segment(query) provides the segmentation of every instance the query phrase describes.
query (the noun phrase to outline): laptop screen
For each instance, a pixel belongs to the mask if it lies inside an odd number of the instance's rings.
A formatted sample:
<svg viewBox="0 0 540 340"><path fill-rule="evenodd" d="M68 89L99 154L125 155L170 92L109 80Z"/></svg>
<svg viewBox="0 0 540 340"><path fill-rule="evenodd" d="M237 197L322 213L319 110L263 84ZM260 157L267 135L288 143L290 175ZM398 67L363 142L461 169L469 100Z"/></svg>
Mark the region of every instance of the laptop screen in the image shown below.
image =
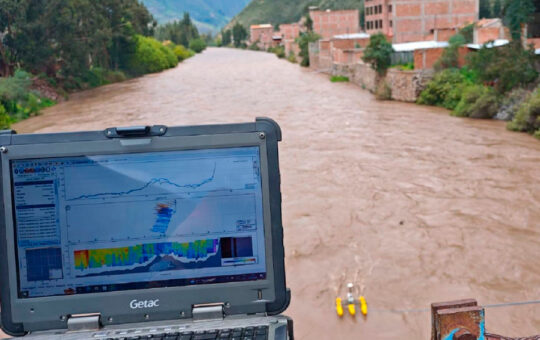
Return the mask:
<svg viewBox="0 0 540 340"><path fill-rule="evenodd" d="M266 276L262 194L259 147L241 147L213 149L15 160L11 161L13 203L16 231L19 298L27 298L230 282L264 280Z"/></svg>

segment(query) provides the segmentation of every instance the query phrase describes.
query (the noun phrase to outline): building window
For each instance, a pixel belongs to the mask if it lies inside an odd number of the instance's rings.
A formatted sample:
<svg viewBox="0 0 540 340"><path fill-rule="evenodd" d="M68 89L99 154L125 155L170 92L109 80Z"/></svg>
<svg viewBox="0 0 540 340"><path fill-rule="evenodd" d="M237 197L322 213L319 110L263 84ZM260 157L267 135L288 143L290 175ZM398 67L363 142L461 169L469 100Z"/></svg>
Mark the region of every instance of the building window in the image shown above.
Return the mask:
<svg viewBox="0 0 540 340"><path fill-rule="evenodd" d="M388 8L389 13L392 13L392 5L389 5Z"/></svg>
<svg viewBox="0 0 540 340"><path fill-rule="evenodd" d="M389 26L392 27L393 27L393 22L391 19L389 22Z"/></svg>
<svg viewBox="0 0 540 340"><path fill-rule="evenodd" d="M382 5L380 5L378 6L379 10L379 13L382 13Z"/></svg>
<svg viewBox="0 0 540 340"><path fill-rule="evenodd" d="M377 21L379 20L375 21L375 29L379 29L379 21Z"/></svg>
<svg viewBox="0 0 540 340"><path fill-rule="evenodd" d="M382 20L379 20L379 28L382 29L383 28L383 24Z"/></svg>

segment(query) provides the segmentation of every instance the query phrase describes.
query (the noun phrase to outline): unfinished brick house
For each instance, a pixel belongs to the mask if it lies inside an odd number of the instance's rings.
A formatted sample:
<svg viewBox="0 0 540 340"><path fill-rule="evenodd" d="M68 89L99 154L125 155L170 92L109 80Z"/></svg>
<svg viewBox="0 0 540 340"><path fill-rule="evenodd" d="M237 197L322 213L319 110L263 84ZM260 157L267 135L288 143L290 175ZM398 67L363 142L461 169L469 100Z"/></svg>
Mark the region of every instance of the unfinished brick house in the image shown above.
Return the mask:
<svg viewBox="0 0 540 340"><path fill-rule="evenodd" d="M390 37L393 43L399 43L430 40L444 41L456 33L456 29L479 20L479 0L365 0L365 14L366 32L371 34L381 32Z"/></svg>
<svg viewBox="0 0 540 340"><path fill-rule="evenodd" d="M317 8L310 8L309 14L313 22L313 31L318 34L324 39L329 39L337 35L357 33L360 32L359 19L359 12L357 9L353 10L337 10L333 11L329 10L320 10Z"/></svg>
<svg viewBox="0 0 540 340"><path fill-rule="evenodd" d="M250 30L250 45L255 44L262 50L266 50L273 45L273 40L274 30L272 24L262 24L260 25L251 25Z"/></svg>
<svg viewBox="0 0 540 340"><path fill-rule="evenodd" d="M281 24L279 27L279 33L278 35L282 37L281 44L285 47L285 52L287 56L292 52L297 55L299 51L297 44L295 43L296 39L304 29L303 25L300 21L299 23Z"/></svg>

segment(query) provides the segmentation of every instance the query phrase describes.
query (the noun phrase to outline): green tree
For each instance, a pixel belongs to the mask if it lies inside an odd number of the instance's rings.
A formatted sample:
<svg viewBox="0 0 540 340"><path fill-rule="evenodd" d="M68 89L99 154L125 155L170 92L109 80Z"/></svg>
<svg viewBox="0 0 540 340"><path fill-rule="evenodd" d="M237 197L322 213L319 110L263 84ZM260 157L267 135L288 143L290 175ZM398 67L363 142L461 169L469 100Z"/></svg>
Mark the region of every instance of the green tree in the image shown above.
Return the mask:
<svg viewBox="0 0 540 340"><path fill-rule="evenodd" d="M467 55L468 66L477 76L479 81L493 84L496 90L500 93L504 93L519 85L524 85L533 82L537 79L538 74L535 68L535 53L534 49L523 49L521 45L520 41L514 41L509 44L501 47L496 48L482 47L478 52Z"/></svg>
<svg viewBox="0 0 540 340"><path fill-rule="evenodd" d="M307 32L303 32L296 40L299 46L300 51L299 55L302 59L300 63L301 66L307 67L310 65L309 56L309 44L318 41L322 37L314 32L308 30Z"/></svg>
<svg viewBox="0 0 540 340"><path fill-rule="evenodd" d="M228 30L222 31L222 45L224 46L228 46L231 44L232 40L232 33L230 29L226 29Z"/></svg>
<svg viewBox="0 0 540 340"><path fill-rule="evenodd" d="M482 18L491 18L492 16L490 0L480 0L479 5L479 17Z"/></svg>
<svg viewBox="0 0 540 340"><path fill-rule="evenodd" d="M123 65L133 45L132 37L136 34L147 35L151 34L155 23L147 9L137 0L103 0L99 1L85 0L0 0L0 27L1 37L0 54L4 70L16 64L34 73L43 72L52 77L57 77L67 80L82 76L94 67L117 68Z"/></svg>
<svg viewBox="0 0 540 340"><path fill-rule="evenodd" d="M458 33L449 39L449 46L444 50L442 55L437 61L434 66L435 70L439 71L443 69L452 68L459 68L459 48L467 42L464 36Z"/></svg>
<svg viewBox="0 0 540 340"><path fill-rule="evenodd" d="M190 41L189 46L189 48L197 53L201 53L207 46L206 42L203 39L199 38L198 39L194 39Z"/></svg>
<svg viewBox="0 0 540 340"><path fill-rule="evenodd" d="M362 30L365 29L365 8L363 7L361 7L360 12L360 27Z"/></svg>
<svg viewBox="0 0 540 340"><path fill-rule="evenodd" d="M371 66L379 75L383 75L391 64L391 56L393 52L392 44L388 42L384 34L380 33L376 33L370 37L370 41L364 52L363 61L367 63L371 64Z"/></svg>
<svg viewBox="0 0 540 340"><path fill-rule="evenodd" d="M521 40L522 30L522 26L530 21L535 10L535 6L533 0L506 0L505 11L505 21L511 32L512 38L519 41Z"/></svg>
<svg viewBox="0 0 540 340"><path fill-rule="evenodd" d="M135 48L134 52L130 57L129 63L131 72L138 74L143 74L147 73L158 72L168 68L176 66L178 62L178 58L170 48L164 46L158 41L150 37L145 37L141 35L134 36L135 44Z"/></svg>
<svg viewBox="0 0 540 340"><path fill-rule="evenodd" d="M502 17L502 0L494 0L493 4L493 8L492 11L493 17L500 18Z"/></svg>
<svg viewBox="0 0 540 340"><path fill-rule="evenodd" d="M234 45L237 48L241 46L243 42L247 39L248 35L247 31L243 25L237 22L233 27L232 30L232 34Z"/></svg>
<svg viewBox="0 0 540 340"><path fill-rule="evenodd" d="M184 47L188 47L191 40L198 39L200 36L198 31L191 19L189 13L184 13L183 19L179 21L174 21L158 27L156 30L155 36L158 40L162 41L169 40L176 44L180 44L184 46Z"/></svg>
<svg viewBox="0 0 540 340"><path fill-rule="evenodd" d="M304 22L304 26L308 32L312 32L313 30L313 21L309 13L308 12L305 16Z"/></svg>

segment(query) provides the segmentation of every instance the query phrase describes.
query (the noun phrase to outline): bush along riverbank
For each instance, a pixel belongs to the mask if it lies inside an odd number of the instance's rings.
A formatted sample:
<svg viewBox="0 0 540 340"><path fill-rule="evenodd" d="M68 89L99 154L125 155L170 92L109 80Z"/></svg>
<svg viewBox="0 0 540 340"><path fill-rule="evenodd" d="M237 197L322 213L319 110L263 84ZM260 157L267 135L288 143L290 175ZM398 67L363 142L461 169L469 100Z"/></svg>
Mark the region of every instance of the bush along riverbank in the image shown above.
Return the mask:
<svg viewBox="0 0 540 340"><path fill-rule="evenodd" d="M201 53L206 47L205 41L201 39L197 30L187 14L181 21L159 26L143 4L136 0L93 1L89 0L68 0L63 3L55 2L40 2L31 6L26 2L11 2L0 8L0 54L0 129L7 129L13 123L37 114L43 109L67 98L69 93L121 81L148 73L157 72L174 67L180 62L195 55L194 49Z"/></svg>
<svg viewBox="0 0 540 340"><path fill-rule="evenodd" d="M525 48L519 43L513 42L501 47L493 48L486 45L477 52L473 52L467 56L465 65L461 68L454 67L439 69L420 96L417 102L419 104L440 106L452 110L452 115L459 117L464 117L488 119L497 119L509 121L507 126L509 130L528 132L540 138L540 89L538 85L538 73L535 68L535 54L532 48ZM445 51L442 58L448 58Z"/></svg>

